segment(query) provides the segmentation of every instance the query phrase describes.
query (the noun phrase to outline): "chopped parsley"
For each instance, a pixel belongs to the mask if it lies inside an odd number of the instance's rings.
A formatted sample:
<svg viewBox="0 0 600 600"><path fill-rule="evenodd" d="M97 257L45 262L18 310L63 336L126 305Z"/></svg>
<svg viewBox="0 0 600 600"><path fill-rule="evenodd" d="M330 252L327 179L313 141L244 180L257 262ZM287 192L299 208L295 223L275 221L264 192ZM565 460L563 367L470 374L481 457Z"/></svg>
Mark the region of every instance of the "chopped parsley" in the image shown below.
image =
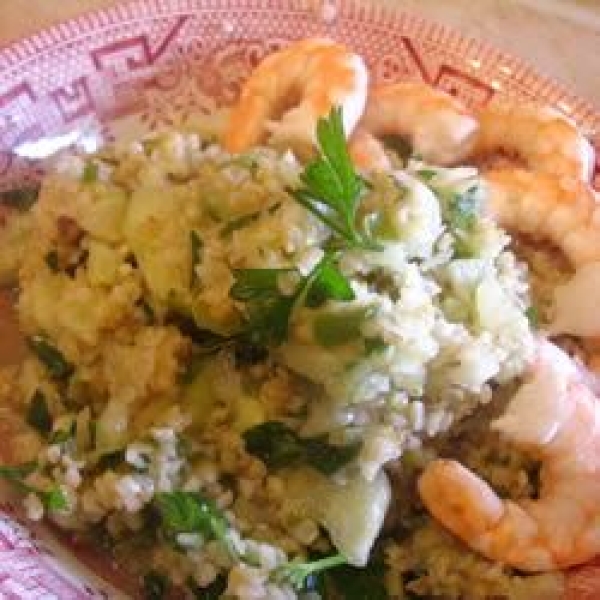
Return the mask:
<svg viewBox="0 0 600 600"><path fill-rule="evenodd" d="M40 390L36 390L30 402L27 413L26 418L27 423L42 435L46 436L52 431L52 417L49 411L46 399L44 395Z"/></svg>
<svg viewBox="0 0 600 600"><path fill-rule="evenodd" d="M297 270L289 268L277 269L239 269L234 271L235 282L230 291L230 295L233 299L246 304L248 315L246 334L250 342L258 345L279 344L286 339L293 308L304 299L308 305L315 306L328 299L346 301L354 300L354 294L349 282L336 266L334 254L326 254L308 275L303 277ZM281 280L283 276L298 277L298 282L290 295L282 294L280 287Z"/></svg>
<svg viewBox="0 0 600 600"><path fill-rule="evenodd" d="M67 361L62 353L45 338L39 335L35 335L27 339L29 347L41 362L45 365L51 376L57 379L64 379L70 376L73 371L73 366Z"/></svg>
<svg viewBox="0 0 600 600"><path fill-rule="evenodd" d="M337 554L308 562L298 561L294 560L282 565L276 569L272 577L274 581L281 583L286 583L298 590L304 590L307 579L319 573L347 564L347 560L342 554Z"/></svg>
<svg viewBox="0 0 600 600"><path fill-rule="evenodd" d="M215 539L221 541L231 554L236 555L228 535L229 525L225 517L213 501L203 496L199 493L182 491L158 493L155 497L155 504L161 518L162 531L168 539L176 541L176 535L183 533L198 533L206 540Z"/></svg>
<svg viewBox="0 0 600 600"><path fill-rule="evenodd" d="M360 448L359 444L341 446L329 444L326 436L318 436L302 438L298 434L283 423L278 421L268 421L246 430L243 435L247 452L261 459L270 468L275 469L297 465L306 464L329 476L334 473L351 461L357 454Z"/></svg>
<svg viewBox="0 0 600 600"><path fill-rule="evenodd" d="M356 225L357 215L360 201L367 186L364 181L356 172L349 156L340 108L333 108L328 117L319 119L316 132L319 149L319 156L305 168L301 176L302 187L291 192L294 198L303 206L328 226L337 240L347 247L374 250L381 248L369 232L359 230Z"/></svg>

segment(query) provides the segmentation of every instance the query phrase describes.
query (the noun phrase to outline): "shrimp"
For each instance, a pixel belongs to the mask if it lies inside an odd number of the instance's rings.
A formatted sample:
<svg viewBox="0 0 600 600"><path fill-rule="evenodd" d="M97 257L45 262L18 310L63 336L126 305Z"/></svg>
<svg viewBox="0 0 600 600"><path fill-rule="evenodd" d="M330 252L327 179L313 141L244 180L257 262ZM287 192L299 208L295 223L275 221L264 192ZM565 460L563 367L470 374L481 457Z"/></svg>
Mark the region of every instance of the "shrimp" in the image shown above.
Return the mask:
<svg viewBox="0 0 600 600"><path fill-rule="evenodd" d="M504 415L492 423L493 427L516 445L535 454L542 462L539 499L515 502L501 499L487 483L457 462L449 460L436 460L429 464L418 481L419 494L426 507L438 521L473 549L489 558L528 572L540 572L565 568L585 563L600 552L600 401L578 380L576 366L560 349L549 342L544 341L539 343L537 360L529 380L524 383L510 402Z"/></svg>
<svg viewBox="0 0 600 600"><path fill-rule="evenodd" d="M479 127L472 156L493 154L499 152L517 155L529 169L559 176L564 176L588 182L592 176L594 165L594 153L592 145L581 133L574 122L558 111L549 107L514 102L510 103L494 102L479 110L478 115Z"/></svg>
<svg viewBox="0 0 600 600"><path fill-rule="evenodd" d="M469 113L461 102L444 92L425 84L417 83L396 83L377 86L371 92L367 102L367 106L356 133L350 144L350 152L358 165L367 168L386 168L389 164L382 160L382 149L378 141L381 136L396 135L408 138L415 152L425 160L434 164L447 165L457 163L469 154L478 127L477 120Z"/></svg>
<svg viewBox="0 0 600 600"><path fill-rule="evenodd" d="M223 146L232 153L242 152L256 145L269 136L272 144L305 152L314 145L316 126L319 118L327 114L335 106L341 106L344 128L347 136L353 131L364 110L368 87L368 74L363 59L343 46L326 39L315 38L297 42L265 58L249 77L233 110L223 138Z"/></svg>
<svg viewBox="0 0 600 600"><path fill-rule="evenodd" d="M543 238L553 243L560 249L575 268L600 260L600 205L593 190L585 183L565 177L559 178L547 174L516 168L501 168L485 171L484 178L488 192L488 212L502 226L509 230L515 230L538 239Z"/></svg>
<svg viewBox="0 0 600 600"><path fill-rule="evenodd" d="M588 338L600 337L600 312L597 308L597 291L600 287L600 204L596 193L584 182L563 177L559 178L547 174L513 168L491 169L484 173L488 194L488 213L507 229L519 231L538 239L544 238L550 241L561 250L575 269L574 275L565 283L555 287L552 310L552 321L546 329L550 335L567 334Z"/></svg>

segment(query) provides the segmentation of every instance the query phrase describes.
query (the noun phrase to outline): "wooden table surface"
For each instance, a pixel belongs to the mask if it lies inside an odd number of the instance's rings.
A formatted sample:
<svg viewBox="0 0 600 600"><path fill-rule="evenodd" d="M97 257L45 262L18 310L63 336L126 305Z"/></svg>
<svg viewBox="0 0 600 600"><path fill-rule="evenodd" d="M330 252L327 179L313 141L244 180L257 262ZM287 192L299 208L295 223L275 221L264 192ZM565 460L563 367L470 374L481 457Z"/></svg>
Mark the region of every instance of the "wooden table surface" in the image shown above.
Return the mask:
<svg viewBox="0 0 600 600"><path fill-rule="evenodd" d="M388 3L423 15L461 30L468 35L485 40L531 62L543 72L562 82L600 107L600 62L597 58L600 51L600 0L363 0L367 2ZM0 0L0 46L44 27L92 9L109 6L127 0ZM305 0L307 5L323 0Z"/></svg>

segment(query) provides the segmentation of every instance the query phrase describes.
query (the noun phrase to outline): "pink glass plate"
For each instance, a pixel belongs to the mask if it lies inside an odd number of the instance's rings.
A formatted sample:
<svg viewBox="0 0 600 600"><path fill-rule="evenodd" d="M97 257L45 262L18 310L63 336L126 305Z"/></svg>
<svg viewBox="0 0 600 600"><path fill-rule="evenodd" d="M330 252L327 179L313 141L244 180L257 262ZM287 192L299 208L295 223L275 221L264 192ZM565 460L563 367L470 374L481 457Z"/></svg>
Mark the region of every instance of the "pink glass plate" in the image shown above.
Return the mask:
<svg viewBox="0 0 600 600"><path fill-rule="evenodd" d="M459 96L472 106L484 104L496 95L539 101L554 106L576 120L600 149L600 112L568 90L542 76L524 62L421 18L349 0L337 0L335 18L324 18L315 0L143 0L83 16L52 28L0 50L0 188L6 189L38 177L41 165L37 159L73 142L89 148L118 136L185 124L194 114L234 100L243 81L264 55L294 39L326 34L346 43L367 59L372 79L377 82L403 80L425 81ZM24 528L8 498L0 509L0 598L17 599L59 598L63 600L105 597L116 598L120 595L73 561L39 528ZM579 569L569 577L568 598L580 600L600 598L600 563Z"/></svg>

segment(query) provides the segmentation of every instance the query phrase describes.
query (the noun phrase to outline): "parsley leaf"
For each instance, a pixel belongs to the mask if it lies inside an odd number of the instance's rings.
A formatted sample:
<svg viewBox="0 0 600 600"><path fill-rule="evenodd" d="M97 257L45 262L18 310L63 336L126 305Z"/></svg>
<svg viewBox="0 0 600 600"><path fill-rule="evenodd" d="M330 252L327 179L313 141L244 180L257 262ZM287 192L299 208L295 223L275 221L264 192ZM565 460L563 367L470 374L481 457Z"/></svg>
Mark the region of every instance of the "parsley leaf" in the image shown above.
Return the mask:
<svg viewBox="0 0 600 600"><path fill-rule="evenodd" d="M333 108L327 118L320 118L317 125L317 139L320 152L318 158L307 165L301 176L302 188L291 191L295 199L327 225L335 235L349 246L374 250L381 248L368 233L359 231L356 226L356 218L360 200L366 188L365 182L356 172L349 156L343 125L341 108Z"/></svg>
<svg viewBox="0 0 600 600"><path fill-rule="evenodd" d="M474 185L461 193L440 188L432 185L431 187L441 200L441 204L444 220L447 221L452 229L457 230L467 231L475 225L480 207L480 190L478 186Z"/></svg>
<svg viewBox="0 0 600 600"><path fill-rule="evenodd" d="M529 324L532 329L538 329L540 325L540 313L537 307L532 305L527 308L524 315L528 318Z"/></svg>
<svg viewBox="0 0 600 600"><path fill-rule="evenodd" d="M297 590L302 591L305 587L305 583L308 578L318 573L347 564L347 559L340 554L333 555L308 562L304 562L297 560L291 561L278 567L273 574L272 579L279 583L285 583L289 584Z"/></svg>
<svg viewBox="0 0 600 600"><path fill-rule="evenodd" d="M63 379L69 377L73 371L73 367L65 358L61 352L42 336L36 335L29 338L27 341L30 348L37 357L46 367L52 377L59 379Z"/></svg>
<svg viewBox="0 0 600 600"><path fill-rule="evenodd" d="M98 164L90 160L85 163L82 175L82 182L86 184L91 184L97 181L99 172L99 168Z"/></svg>
<svg viewBox="0 0 600 600"><path fill-rule="evenodd" d="M228 536L229 525L225 517L213 501L198 493L181 491L163 492L156 495L155 500L158 511L161 517L163 530L169 538L174 538L181 533L199 533L206 539L213 539L220 540L233 555L235 553Z"/></svg>
<svg viewBox="0 0 600 600"><path fill-rule="evenodd" d="M297 270L288 268L278 269L239 269L234 271L235 282L230 291L230 296L237 301L247 303L248 321L246 334L252 344L264 345L283 342L286 338L293 309L298 303L305 301L308 306L314 307L329 299L343 301L354 300L354 293L348 281L335 264L335 256L327 253L308 275L302 277ZM281 277L295 274L298 278L298 282L291 294L285 295L281 292L279 284Z"/></svg>
<svg viewBox="0 0 600 600"><path fill-rule="evenodd" d="M348 565L342 566L334 571L327 572L325 576L325 581L328 594L327 597L331 595L349 600L387 600L389 596L385 584L385 566L383 561L379 560L369 564L363 568L352 567Z"/></svg>
<svg viewBox="0 0 600 600"><path fill-rule="evenodd" d="M355 457L359 450L360 446L355 444L344 446L331 445L326 440L326 436L319 436L303 438L283 423L276 421L268 421L244 431L243 436L247 452L259 458L270 468L276 469L294 465L307 464L327 475L333 474Z"/></svg>
<svg viewBox="0 0 600 600"><path fill-rule="evenodd" d="M45 396L40 390L36 390L30 402L26 418L28 424L38 431L41 435L46 436L52 431L52 418L48 408L47 402Z"/></svg>
<svg viewBox="0 0 600 600"><path fill-rule="evenodd" d="M0 477L10 482L23 492L32 493L38 496L45 508L50 511L56 511L65 509L68 505L67 499L62 491L59 487L54 487L48 490L40 490L24 482L24 479L38 468L37 462L30 462L22 465L14 466L0 466Z"/></svg>

